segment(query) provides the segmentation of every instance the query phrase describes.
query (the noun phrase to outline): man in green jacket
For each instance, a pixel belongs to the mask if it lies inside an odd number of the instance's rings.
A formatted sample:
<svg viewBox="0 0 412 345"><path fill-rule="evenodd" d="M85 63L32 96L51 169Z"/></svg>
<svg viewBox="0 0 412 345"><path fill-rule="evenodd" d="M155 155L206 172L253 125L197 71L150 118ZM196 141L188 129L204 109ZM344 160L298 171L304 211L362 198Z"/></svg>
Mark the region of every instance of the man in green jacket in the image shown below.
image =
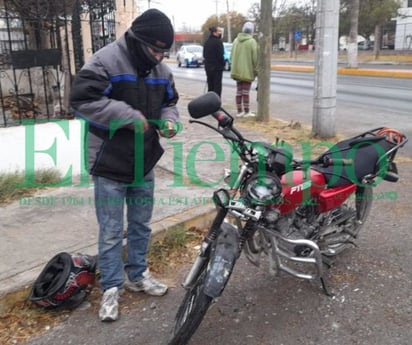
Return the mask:
<svg viewBox="0 0 412 345"><path fill-rule="evenodd" d="M253 37L254 28L254 24L250 22L246 22L243 26L242 31L234 40L231 55L231 78L235 80L237 85L236 97L237 117L252 117L257 115L251 112L249 102L251 85L257 76L258 70L258 53L259 49L256 41Z"/></svg>

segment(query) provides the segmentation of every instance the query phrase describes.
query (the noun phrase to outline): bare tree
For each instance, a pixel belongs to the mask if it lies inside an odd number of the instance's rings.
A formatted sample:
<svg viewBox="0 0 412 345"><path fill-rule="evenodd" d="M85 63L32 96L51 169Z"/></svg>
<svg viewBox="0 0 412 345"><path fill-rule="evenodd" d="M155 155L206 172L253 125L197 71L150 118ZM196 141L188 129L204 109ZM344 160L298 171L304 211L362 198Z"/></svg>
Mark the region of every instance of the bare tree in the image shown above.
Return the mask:
<svg viewBox="0 0 412 345"><path fill-rule="evenodd" d="M350 29L348 47L348 56L347 54L348 62L348 68L358 68L358 30L359 12L360 0L351 0L350 15Z"/></svg>
<svg viewBox="0 0 412 345"><path fill-rule="evenodd" d="M259 85L258 92L258 108L257 121L268 121L270 117L269 101L270 99L270 64L272 48L272 0L261 0L261 22L262 24L259 29L259 40L260 52L259 61L258 84Z"/></svg>

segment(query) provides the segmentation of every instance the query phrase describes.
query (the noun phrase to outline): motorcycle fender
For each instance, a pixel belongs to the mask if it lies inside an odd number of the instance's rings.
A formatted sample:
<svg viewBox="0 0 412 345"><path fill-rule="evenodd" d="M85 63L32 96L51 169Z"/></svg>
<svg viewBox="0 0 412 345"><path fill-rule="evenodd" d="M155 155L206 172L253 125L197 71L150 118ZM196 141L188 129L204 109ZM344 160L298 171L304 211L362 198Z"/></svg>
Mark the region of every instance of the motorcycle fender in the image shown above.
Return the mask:
<svg viewBox="0 0 412 345"><path fill-rule="evenodd" d="M221 231L216 241L216 244L212 251L204 286L204 293L211 298L216 298L221 295L229 279L236 261L240 254L239 245L239 235L237 229L232 225L224 222L221 227Z"/></svg>

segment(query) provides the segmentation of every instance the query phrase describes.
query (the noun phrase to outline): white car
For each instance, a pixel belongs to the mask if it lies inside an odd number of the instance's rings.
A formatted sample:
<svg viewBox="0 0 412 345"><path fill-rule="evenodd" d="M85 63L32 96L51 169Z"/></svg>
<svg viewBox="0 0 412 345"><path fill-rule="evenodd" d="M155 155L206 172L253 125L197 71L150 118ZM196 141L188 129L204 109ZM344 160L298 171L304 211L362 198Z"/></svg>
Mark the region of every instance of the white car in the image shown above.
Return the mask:
<svg viewBox="0 0 412 345"><path fill-rule="evenodd" d="M203 46L195 44L183 44L177 53L176 57L178 65L178 67L186 66L187 68L191 66L198 67L202 66L204 64L203 51Z"/></svg>

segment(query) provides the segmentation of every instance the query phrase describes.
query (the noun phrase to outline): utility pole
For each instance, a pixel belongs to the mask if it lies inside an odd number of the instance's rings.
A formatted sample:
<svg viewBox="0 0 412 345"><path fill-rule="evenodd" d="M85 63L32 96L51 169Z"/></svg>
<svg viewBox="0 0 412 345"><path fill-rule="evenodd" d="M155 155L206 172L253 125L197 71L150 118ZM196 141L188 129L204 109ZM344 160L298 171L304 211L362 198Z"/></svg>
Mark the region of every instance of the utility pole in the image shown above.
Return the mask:
<svg viewBox="0 0 412 345"><path fill-rule="evenodd" d="M270 117L270 81L271 69L272 37L272 0L261 0L261 22L259 26L258 38L260 50L259 55L258 89L257 96L257 106L258 104L257 120L267 122Z"/></svg>
<svg viewBox="0 0 412 345"><path fill-rule="evenodd" d="M218 7L218 4L219 0L214 0L216 7L216 13L217 23L219 19Z"/></svg>
<svg viewBox="0 0 412 345"><path fill-rule="evenodd" d="M338 48L338 28L340 0L319 0L318 4L316 21L315 70L312 134L324 139L335 136L335 122L337 78Z"/></svg>
<svg viewBox="0 0 412 345"><path fill-rule="evenodd" d="M231 33L231 20L229 8L229 0L226 0L227 8L227 35L228 37L227 42L231 43L232 42Z"/></svg>

